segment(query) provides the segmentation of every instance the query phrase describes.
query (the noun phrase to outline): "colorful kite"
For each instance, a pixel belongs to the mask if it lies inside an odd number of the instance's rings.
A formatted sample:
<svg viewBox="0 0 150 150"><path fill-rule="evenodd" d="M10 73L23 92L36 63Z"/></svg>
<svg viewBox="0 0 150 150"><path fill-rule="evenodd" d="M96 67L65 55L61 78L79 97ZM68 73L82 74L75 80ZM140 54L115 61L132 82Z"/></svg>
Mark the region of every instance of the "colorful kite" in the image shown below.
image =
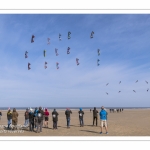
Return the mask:
<svg viewBox="0 0 150 150"><path fill-rule="evenodd" d="M26 50L25 54L25 58L28 58L28 54L27 56L28 52Z"/></svg>
<svg viewBox="0 0 150 150"><path fill-rule="evenodd" d="M93 37L94 32L92 30L90 38L94 38Z"/></svg>
<svg viewBox="0 0 150 150"><path fill-rule="evenodd" d="M76 64L79 65L79 61L78 63L79 59L77 57L76 60Z"/></svg>
<svg viewBox="0 0 150 150"><path fill-rule="evenodd" d="M33 34L31 38L31 43L35 42L34 41L35 36Z"/></svg>
<svg viewBox="0 0 150 150"><path fill-rule="evenodd" d="M61 42L61 34L59 34L59 39Z"/></svg>
<svg viewBox="0 0 150 150"><path fill-rule="evenodd" d="M46 50L43 51L44 57L46 56Z"/></svg>
<svg viewBox="0 0 150 150"><path fill-rule="evenodd" d="M32 69L30 67L30 65L32 64L28 63L28 70Z"/></svg>
<svg viewBox="0 0 150 150"><path fill-rule="evenodd" d="M47 38L48 42L47 44L50 44L50 38Z"/></svg>
<svg viewBox="0 0 150 150"><path fill-rule="evenodd" d="M59 69L59 65L58 67L59 63L57 61L56 64L56 68Z"/></svg>
<svg viewBox="0 0 150 150"><path fill-rule="evenodd" d="M70 36L71 32L69 30L68 35L68 39L72 38Z"/></svg>
<svg viewBox="0 0 150 150"><path fill-rule="evenodd" d="M101 65L99 63L99 61L101 60L97 59L97 66Z"/></svg>
<svg viewBox="0 0 150 150"><path fill-rule="evenodd" d="M67 52L67 54L70 54L70 47L68 47Z"/></svg>
<svg viewBox="0 0 150 150"><path fill-rule="evenodd" d="M98 56L100 55L100 49L97 50Z"/></svg>
<svg viewBox="0 0 150 150"><path fill-rule="evenodd" d="M47 62L45 62L45 66L44 66L46 70L47 66Z"/></svg>
<svg viewBox="0 0 150 150"><path fill-rule="evenodd" d="M58 49L55 48L55 49L56 56L60 55L58 53Z"/></svg>

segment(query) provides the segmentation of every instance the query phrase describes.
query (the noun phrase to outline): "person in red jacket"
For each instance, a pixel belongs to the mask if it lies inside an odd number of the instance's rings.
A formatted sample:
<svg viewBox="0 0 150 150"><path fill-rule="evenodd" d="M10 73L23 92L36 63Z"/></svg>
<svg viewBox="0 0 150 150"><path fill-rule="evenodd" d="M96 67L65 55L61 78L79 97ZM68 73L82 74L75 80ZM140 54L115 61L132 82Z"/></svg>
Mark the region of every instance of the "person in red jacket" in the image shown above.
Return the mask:
<svg viewBox="0 0 150 150"><path fill-rule="evenodd" d="M49 113L47 109L46 108L44 113L45 117L45 123L44 124L47 129L48 127L48 123L49 117Z"/></svg>

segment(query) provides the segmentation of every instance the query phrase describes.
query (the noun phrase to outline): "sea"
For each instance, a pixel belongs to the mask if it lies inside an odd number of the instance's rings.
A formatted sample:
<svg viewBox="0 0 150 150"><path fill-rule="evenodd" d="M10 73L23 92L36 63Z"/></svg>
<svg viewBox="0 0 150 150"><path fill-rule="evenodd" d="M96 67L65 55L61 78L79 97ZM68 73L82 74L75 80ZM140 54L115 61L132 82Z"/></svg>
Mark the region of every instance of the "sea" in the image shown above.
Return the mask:
<svg viewBox="0 0 150 150"><path fill-rule="evenodd" d="M89 110L87 109L91 110L89 109L93 110L95 108L93 107L41 107L45 109L46 108L50 110L53 110L55 108L57 110L63 110L67 108L74 110L79 110L77 109L82 108L84 111L84 109ZM150 107L105 107L105 109L150 109ZM16 108L16 110L26 110L27 108L31 109L29 108L35 109L36 107L37 106L33 107L10 107L11 111L13 108ZM8 110L9 107L0 107L0 110ZM96 107L96 109L101 109L101 107Z"/></svg>

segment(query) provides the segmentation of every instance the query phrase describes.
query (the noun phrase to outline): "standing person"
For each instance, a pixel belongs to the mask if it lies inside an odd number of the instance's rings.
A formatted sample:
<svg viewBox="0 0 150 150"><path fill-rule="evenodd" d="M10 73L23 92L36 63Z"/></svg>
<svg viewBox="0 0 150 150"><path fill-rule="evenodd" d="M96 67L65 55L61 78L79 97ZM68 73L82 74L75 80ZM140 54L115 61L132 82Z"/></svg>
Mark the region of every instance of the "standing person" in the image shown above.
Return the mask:
<svg viewBox="0 0 150 150"><path fill-rule="evenodd" d="M83 112L81 107L78 113L79 113L79 115L80 127L83 127L84 125L83 119L84 111Z"/></svg>
<svg viewBox="0 0 150 150"><path fill-rule="evenodd" d="M25 117L25 121L24 126L28 126L29 124L29 109L27 108L24 115Z"/></svg>
<svg viewBox="0 0 150 150"><path fill-rule="evenodd" d="M106 110L104 110L104 105L103 107L102 105L101 110L99 114L100 116L101 128L100 126L101 130L100 134L102 134L103 125L105 127L106 133L107 135L108 133L107 120L107 116L108 114Z"/></svg>
<svg viewBox="0 0 150 150"><path fill-rule="evenodd" d="M39 106L39 109L37 115L37 134L39 132L39 128L40 128L40 132L42 132L43 121L43 117L44 113L41 106L40 108Z"/></svg>
<svg viewBox="0 0 150 150"><path fill-rule="evenodd" d="M0 119L1 121L2 112L0 110Z"/></svg>
<svg viewBox="0 0 150 150"><path fill-rule="evenodd" d="M29 129L32 133L34 130L34 113L32 108L31 107L29 114Z"/></svg>
<svg viewBox="0 0 150 150"><path fill-rule="evenodd" d="M97 112L96 107L94 107L93 114L93 127L96 119L96 127L97 125L98 114L98 110Z"/></svg>
<svg viewBox="0 0 150 150"><path fill-rule="evenodd" d="M56 110L55 108L52 113L53 126L53 129L57 129L57 127L58 115L59 115L57 111Z"/></svg>
<svg viewBox="0 0 150 150"><path fill-rule="evenodd" d="M8 127L6 128L10 129L10 125L12 122L12 114L10 109L8 109L7 116L8 123Z"/></svg>
<svg viewBox="0 0 150 150"><path fill-rule="evenodd" d="M34 111L34 127L37 128L37 118L38 120L37 116L38 112L37 106Z"/></svg>
<svg viewBox="0 0 150 150"><path fill-rule="evenodd" d="M18 113L14 107L12 114L12 125L14 125L14 128L12 129L17 129L18 117L19 116Z"/></svg>
<svg viewBox="0 0 150 150"><path fill-rule="evenodd" d="M45 109L44 116L45 116L44 120L45 120L44 124L47 129L48 127L49 115L49 113L47 109Z"/></svg>
<svg viewBox="0 0 150 150"><path fill-rule="evenodd" d="M70 128L70 114L72 114L72 112L68 107L65 112L67 123L67 128Z"/></svg>

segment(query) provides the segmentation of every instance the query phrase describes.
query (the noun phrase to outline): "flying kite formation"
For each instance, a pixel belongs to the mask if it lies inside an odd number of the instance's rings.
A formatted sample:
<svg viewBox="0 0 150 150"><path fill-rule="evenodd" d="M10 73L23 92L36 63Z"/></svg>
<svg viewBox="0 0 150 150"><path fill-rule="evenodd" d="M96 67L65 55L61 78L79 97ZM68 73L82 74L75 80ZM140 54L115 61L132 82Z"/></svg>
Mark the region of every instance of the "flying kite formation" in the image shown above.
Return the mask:
<svg viewBox="0 0 150 150"><path fill-rule="evenodd" d="M31 43L34 43L34 39L35 37L33 34L31 38ZM90 36L91 40L94 36L94 31L92 31ZM55 52L56 56L60 55L58 54L58 50L59 49L55 48ZM77 66L81 63L79 63L79 58L76 58L76 62ZM71 33L69 30L68 35L68 39L71 39ZM47 45L51 44L50 43L50 38L47 38ZM28 53L29 52L25 51L25 58L28 58ZM45 70L47 67L47 63L48 65L47 61L45 61L44 66ZM97 66L101 65L100 64L100 62L99 64L100 60L98 57L97 62ZM67 54L70 54L70 47L68 47L67 50ZM97 49L97 55L100 56L100 49ZM28 62L28 70L32 69L31 68L30 66L32 65ZM56 68L59 69L59 64L60 63L56 62ZM61 41L62 40L61 35L59 32L59 41ZM46 57L46 50L44 50L43 53L44 57ZM148 81L145 80L146 84L148 84ZM121 93L121 90L119 90L118 93ZM149 88L147 88L147 93L149 90ZM135 83L139 82L138 81L137 79ZM121 84L121 81L119 81L119 84ZM107 83L106 85L107 87L109 83ZM132 91L136 93L136 91L134 90ZM105 93L108 95L108 92Z"/></svg>

